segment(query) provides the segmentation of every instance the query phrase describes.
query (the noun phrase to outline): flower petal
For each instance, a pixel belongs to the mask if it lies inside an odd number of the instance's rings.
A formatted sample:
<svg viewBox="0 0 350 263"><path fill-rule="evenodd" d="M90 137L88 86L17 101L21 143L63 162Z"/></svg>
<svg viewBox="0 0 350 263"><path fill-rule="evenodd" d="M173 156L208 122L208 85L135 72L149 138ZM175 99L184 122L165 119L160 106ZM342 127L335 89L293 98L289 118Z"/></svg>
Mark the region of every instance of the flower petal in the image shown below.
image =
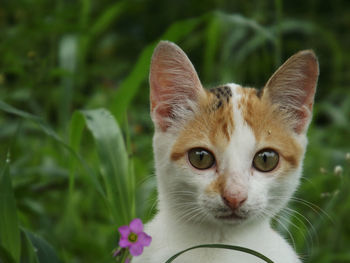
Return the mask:
<svg viewBox="0 0 350 263"><path fill-rule="evenodd" d="M152 237L143 232L138 235L138 241L136 242L140 243L143 246L149 246L152 240Z"/></svg>
<svg viewBox="0 0 350 263"><path fill-rule="evenodd" d="M142 232L143 232L143 226L142 221L138 218L136 218L132 220L130 224L130 229L133 233L138 234Z"/></svg>
<svg viewBox="0 0 350 263"><path fill-rule="evenodd" d="M122 238L128 238L129 235L131 231L130 230L129 226L125 226L127 225L123 226L122 226L118 228L118 230L120 233Z"/></svg>
<svg viewBox="0 0 350 263"><path fill-rule="evenodd" d="M123 248L126 248L131 246L132 244L133 243L129 242L128 238L121 238L119 241L119 246Z"/></svg>
<svg viewBox="0 0 350 263"><path fill-rule="evenodd" d="M127 258L125 261L125 263L130 263L130 258Z"/></svg>
<svg viewBox="0 0 350 263"><path fill-rule="evenodd" d="M129 250L131 254L131 255L136 256L138 256L142 254L143 250L143 246L137 242L137 243L132 244Z"/></svg>

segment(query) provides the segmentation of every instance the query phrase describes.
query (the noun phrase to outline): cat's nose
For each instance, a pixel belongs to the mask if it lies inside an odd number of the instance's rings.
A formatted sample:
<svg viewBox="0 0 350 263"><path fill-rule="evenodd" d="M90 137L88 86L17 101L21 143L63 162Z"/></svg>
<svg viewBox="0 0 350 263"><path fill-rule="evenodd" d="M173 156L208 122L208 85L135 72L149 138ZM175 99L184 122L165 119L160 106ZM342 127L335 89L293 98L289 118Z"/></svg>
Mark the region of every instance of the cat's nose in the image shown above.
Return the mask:
<svg viewBox="0 0 350 263"><path fill-rule="evenodd" d="M234 194L226 193L222 195L222 198L225 204L233 210L235 210L242 206L243 204L247 199L247 194L242 192Z"/></svg>

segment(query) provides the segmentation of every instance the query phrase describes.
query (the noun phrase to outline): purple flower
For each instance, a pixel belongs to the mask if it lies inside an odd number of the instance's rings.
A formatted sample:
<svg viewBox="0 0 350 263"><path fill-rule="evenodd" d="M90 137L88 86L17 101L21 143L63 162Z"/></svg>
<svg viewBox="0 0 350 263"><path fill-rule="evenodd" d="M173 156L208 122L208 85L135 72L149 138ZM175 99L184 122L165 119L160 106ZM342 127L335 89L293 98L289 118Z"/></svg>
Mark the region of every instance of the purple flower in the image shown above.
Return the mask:
<svg viewBox="0 0 350 263"><path fill-rule="evenodd" d="M121 235L121 237L119 241L119 246L123 248L129 248L131 255L136 256L141 255L145 246L149 246L152 240L152 238L144 232L143 231L143 226L142 221L138 218L136 218L131 221L129 226L125 225L118 228L119 231Z"/></svg>

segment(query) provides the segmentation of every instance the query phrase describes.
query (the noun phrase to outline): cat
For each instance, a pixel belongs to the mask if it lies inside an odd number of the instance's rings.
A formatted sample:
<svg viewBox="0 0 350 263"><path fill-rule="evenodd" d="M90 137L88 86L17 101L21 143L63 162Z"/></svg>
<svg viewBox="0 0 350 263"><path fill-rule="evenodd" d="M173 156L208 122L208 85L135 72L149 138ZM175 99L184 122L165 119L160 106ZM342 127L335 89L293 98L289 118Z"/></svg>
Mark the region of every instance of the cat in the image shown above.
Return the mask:
<svg viewBox="0 0 350 263"><path fill-rule="evenodd" d="M153 142L158 190L158 213L153 220L145 225L145 231L151 235L153 240L149 248L145 248L143 255L134 258L132 263L163 263L171 256L180 251L199 244L218 243L241 246L256 250L277 263L297 263L302 261L287 241L270 226L271 219L286 206L298 185L307 143L306 132L311 119L314 99L319 72L318 61L313 51L301 51L292 56L273 74L263 89L244 88L236 84L227 84L208 90L204 89L192 64L184 52L174 43L161 41L155 49L152 57L149 77L151 116L155 126ZM257 263L265 261L251 255L236 251L221 249L202 248L187 252L173 261L179 263Z"/></svg>

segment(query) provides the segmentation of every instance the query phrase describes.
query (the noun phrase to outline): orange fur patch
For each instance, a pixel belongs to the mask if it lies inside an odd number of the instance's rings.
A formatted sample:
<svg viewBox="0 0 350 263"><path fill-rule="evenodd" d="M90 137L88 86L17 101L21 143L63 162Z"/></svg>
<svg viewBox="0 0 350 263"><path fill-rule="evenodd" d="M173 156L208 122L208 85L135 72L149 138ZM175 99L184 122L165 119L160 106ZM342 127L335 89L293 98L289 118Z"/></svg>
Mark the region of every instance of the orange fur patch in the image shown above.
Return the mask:
<svg viewBox="0 0 350 263"><path fill-rule="evenodd" d="M296 167L300 161L303 152L302 148L295 139L292 131L286 123L280 111L277 110L276 106L272 105L268 99L263 94L259 94L256 89L248 88L242 88L240 92L242 96L238 106L241 110L245 121L252 129L258 143L258 147L265 148L265 147L272 148L278 151L281 156L293 167Z"/></svg>
<svg viewBox="0 0 350 263"><path fill-rule="evenodd" d="M182 130L181 134L179 134L178 139L173 147L171 157L172 160L177 160L184 156L189 149L196 147L206 147L210 149L215 146L219 151L223 151L227 146L234 128L234 121L231 101L227 99L224 100L219 98L212 92L206 90L206 95L201 98L199 102L199 111L195 116L193 120L189 121L185 127Z"/></svg>
<svg viewBox="0 0 350 263"><path fill-rule="evenodd" d="M215 195L223 193L224 186L225 184L224 175L219 175L216 179L209 184L205 190L208 195Z"/></svg>

